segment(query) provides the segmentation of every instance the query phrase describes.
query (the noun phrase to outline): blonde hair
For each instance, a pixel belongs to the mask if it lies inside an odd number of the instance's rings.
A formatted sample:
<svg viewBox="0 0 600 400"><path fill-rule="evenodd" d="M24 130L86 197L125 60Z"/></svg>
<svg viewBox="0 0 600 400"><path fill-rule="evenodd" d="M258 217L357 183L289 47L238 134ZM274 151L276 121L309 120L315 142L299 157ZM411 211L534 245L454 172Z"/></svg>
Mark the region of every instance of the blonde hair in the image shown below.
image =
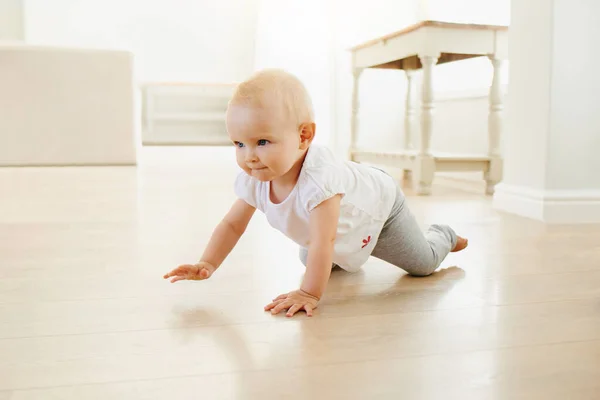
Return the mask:
<svg viewBox="0 0 600 400"><path fill-rule="evenodd" d="M236 105L240 104L272 110L278 110L284 122L294 124L296 128L304 123L314 123L314 112L311 98L304 84L295 76L281 69L265 69L255 73L248 79L237 86L231 99L229 105Z"/></svg>

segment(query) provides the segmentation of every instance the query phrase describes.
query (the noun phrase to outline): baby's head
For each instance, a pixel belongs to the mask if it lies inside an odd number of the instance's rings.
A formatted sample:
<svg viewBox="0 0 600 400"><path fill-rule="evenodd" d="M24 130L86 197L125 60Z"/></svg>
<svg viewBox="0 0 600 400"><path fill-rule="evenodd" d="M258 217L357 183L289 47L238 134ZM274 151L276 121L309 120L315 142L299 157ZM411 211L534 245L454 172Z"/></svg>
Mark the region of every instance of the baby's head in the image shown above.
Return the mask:
<svg viewBox="0 0 600 400"><path fill-rule="evenodd" d="M228 133L236 147L238 165L248 174L262 181L271 181L284 175L291 170L304 155L309 147L315 133L314 113L310 96L300 80L285 71L269 69L258 72L245 81L238 85L228 107L226 120Z"/></svg>

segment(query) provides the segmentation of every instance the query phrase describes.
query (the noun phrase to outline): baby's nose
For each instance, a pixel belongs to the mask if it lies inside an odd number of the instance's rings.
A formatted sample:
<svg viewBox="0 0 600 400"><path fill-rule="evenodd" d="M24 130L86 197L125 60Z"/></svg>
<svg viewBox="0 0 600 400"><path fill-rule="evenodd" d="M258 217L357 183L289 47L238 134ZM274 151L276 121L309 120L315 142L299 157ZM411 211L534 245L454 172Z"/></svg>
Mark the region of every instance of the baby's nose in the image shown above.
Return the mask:
<svg viewBox="0 0 600 400"><path fill-rule="evenodd" d="M257 161L258 161L258 159L255 153L251 152L248 152L246 155L246 162L249 163L253 163Z"/></svg>

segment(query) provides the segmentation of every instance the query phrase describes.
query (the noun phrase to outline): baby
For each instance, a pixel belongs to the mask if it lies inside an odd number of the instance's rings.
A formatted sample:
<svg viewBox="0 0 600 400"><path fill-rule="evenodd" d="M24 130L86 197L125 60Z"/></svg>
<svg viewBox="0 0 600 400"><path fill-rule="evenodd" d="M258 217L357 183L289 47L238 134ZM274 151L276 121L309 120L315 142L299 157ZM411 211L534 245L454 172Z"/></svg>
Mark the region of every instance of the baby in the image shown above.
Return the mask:
<svg viewBox="0 0 600 400"><path fill-rule="evenodd" d="M207 279L216 271L237 243L257 209L265 214L270 224L300 246L300 259L307 268L300 289L276 297L265 309L273 314L286 310L289 318L302 309L311 317L326 288L332 268L336 266L351 272L358 271L371 255L399 267L414 276L428 276L436 270L449 252L463 250L467 245L467 240L458 236L449 226L433 225L423 234L406 203L405 196L391 176L376 168L352 162L337 160L327 148L312 144L316 130L311 99L304 86L296 77L282 70L262 70L238 86L228 106L226 121L229 136L236 148L237 163L243 171L237 177L234 187L238 198L216 228L199 262L193 265L182 265L165 275L170 281Z"/></svg>

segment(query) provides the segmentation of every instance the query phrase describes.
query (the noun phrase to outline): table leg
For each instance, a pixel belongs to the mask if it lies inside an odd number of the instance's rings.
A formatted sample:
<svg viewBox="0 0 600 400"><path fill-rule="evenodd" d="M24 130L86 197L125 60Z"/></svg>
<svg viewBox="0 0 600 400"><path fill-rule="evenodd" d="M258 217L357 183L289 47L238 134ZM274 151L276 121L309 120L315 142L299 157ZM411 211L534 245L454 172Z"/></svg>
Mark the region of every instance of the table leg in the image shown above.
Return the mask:
<svg viewBox="0 0 600 400"><path fill-rule="evenodd" d="M416 115L416 111L414 103L414 70L405 70L407 81L407 86L405 106L405 150L410 150L414 149L413 142L412 143L413 136L413 132L414 122Z"/></svg>
<svg viewBox="0 0 600 400"><path fill-rule="evenodd" d="M359 95L359 83L360 77L363 71L363 68L354 68L353 71L352 103L351 121L350 132L350 146L348 155L350 160L354 159L353 158L353 153L356 149L356 144L358 132L359 118L359 110L360 106Z"/></svg>
<svg viewBox="0 0 600 400"><path fill-rule="evenodd" d="M488 56L493 66L493 77L489 95L489 109L488 124L489 146L488 154L490 158L490 165L488 170L484 175L486 182L486 194L493 195L496 184L500 182L502 178L503 162L500 149L500 141L503 128L503 121L504 107L501 86L501 76L500 76L503 60L495 58L494 56Z"/></svg>
<svg viewBox="0 0 600 400"><path fill-rule="evenodd" d="M432 74L434 65L438 62L438 56L424 55L420 55L419 58L421 62L423 71L422 94L421 119L421 139L417 162L416 174L417 178L417 194L423 195L427 195L431 194L431 188L435 171L435 161L431 153L430 145L433 127L433 118L434 102Z"/></svg>
<svg viewBox="0 0 600 400"><path fill-rule="evenodd" d="M404 143L404 150L409 151L414 149L413 138L416 114L416 110L414 102L414 95L415 89L414 80L415 70L410 69L406 69L405 72L407 80L407 84L405 104L405 119L404 126L405 130ZM412 179L412 171L408 169L403 170L404 179L408 180Z"/></svg>

